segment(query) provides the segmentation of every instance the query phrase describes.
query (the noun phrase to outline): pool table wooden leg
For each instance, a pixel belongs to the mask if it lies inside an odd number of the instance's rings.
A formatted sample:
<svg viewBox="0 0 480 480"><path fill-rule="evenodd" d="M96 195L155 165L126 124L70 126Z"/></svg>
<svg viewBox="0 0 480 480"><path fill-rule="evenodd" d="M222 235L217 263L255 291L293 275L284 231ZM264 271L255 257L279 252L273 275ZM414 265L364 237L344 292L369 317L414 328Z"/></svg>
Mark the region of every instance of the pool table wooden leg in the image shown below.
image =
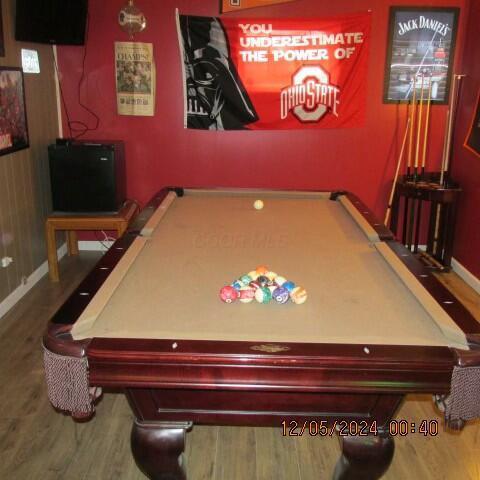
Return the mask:
<svg viewBox="0 0 480 480"><path fill-rule="evenodd" d="M186 431L191 427L191 423L177 422L142 422L135 419L131 435L131 442L132 452L136 462L140 469L152 480L186 480L186 474L182 464L182 459L185 446L185 439Z"/></svg>
<svg viewBox="0 0 480 480"><path fill-rule="evenodd" d="M349 436L341 437L342 447L342 454L336 466L334 473L334 480L375 480L380 478L388 470L394 454L394 440L388 433L379 431L377 435L359 436Z"/></svg>

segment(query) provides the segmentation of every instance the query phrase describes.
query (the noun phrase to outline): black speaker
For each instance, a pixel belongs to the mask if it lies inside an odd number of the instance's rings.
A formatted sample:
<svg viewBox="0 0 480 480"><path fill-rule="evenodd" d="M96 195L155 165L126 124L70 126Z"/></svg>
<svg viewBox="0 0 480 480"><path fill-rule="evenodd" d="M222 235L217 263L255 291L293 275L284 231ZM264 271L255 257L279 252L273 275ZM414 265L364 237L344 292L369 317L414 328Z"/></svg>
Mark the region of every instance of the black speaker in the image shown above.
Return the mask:
<svg viewBox="0 0 480 480"><path fill-rule="evenodd" d="M122 206L126 199L125 159L123 142L119 141L80 141L82 142L64 143L59 142L48 147L53 208L54 212L73 213L108 213L117 212Z"/></svg>

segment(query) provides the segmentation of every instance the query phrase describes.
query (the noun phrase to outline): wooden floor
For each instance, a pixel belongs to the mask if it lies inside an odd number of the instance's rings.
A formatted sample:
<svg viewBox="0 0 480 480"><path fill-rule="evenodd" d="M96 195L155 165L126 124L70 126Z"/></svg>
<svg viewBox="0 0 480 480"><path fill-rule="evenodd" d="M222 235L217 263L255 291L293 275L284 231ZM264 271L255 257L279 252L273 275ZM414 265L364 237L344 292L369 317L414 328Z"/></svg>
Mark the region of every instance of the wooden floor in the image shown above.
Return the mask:
<svg viewBox="0 0 480 480"><path fill-rule="evenodd" d="M48 402L43 376L40 340L47 321L97 259L97 254L83 253L77 258L67 258L60 263L60 284L51 284L46 277L6 316L0 320L0 377L2 381L0 393L0 479L19 480L53 479L78 480L132 480L145 478L137 469L130 453L129 437L132 415L123 395L106 394L98 407L96 417L88 423L79 424L53 411ZM187 438L186 461L190 480L317 480L330 478L340 451L337 439L312 437L283 438L280 429L258 428L195 427ZM429 396L408 397L396 418L418 422L424 419L439 419L440 431L437 437L425 437L417 433L396 439L396 451L392 466L384 478L392 480L432 479L459 480L480 480L480 422L469 424L461 434L445 432ZM444 278L480 320L480 298L451 274Z"/></svg>

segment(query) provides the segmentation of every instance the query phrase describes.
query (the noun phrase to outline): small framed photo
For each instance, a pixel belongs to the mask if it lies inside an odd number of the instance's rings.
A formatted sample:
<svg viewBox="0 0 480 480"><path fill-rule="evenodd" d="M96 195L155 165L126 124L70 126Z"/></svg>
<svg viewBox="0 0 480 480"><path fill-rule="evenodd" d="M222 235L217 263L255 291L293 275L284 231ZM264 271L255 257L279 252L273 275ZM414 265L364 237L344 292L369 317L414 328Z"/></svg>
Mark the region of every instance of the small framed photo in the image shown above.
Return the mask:
<svg viewBox="0 0 480 480"><path fill-rule="evenodd" d="M464 144L465 148L466 148L479 157L480 157L480 91L477 98L476 108L474 112L471 125L466 139Z"/></svg>
<svg viewBox="0 0 480 480"><path fill-rule="evenodd" d="M23 74L21 68L13 67L0 67L0 110L2 114L0 117L0 155L2 155L29 147L29 141L27 124L26 109Z"/></svg>
<svg viewBox="0 0 480 480"><path fill-rule="evenodd" d="M452 74L458 20L459 8L427 7L390 7L390 14L387 55L385 73L384 96L384 103L392 103L409 102L412 98L415 90L418 95L421 90L429 89L432 103L441 104L448 104L450 81Z"/></svg>

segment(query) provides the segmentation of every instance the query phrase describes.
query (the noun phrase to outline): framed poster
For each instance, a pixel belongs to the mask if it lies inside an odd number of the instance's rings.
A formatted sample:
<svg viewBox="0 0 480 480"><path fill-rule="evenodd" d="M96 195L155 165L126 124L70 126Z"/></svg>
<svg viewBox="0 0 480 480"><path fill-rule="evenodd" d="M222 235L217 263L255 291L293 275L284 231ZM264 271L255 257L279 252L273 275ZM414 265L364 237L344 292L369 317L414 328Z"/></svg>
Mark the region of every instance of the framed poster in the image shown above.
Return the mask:
<svg viewBox="0 0 480 480"><path fill-rule="evenodd" d="M480 157L480 92L479 92L472 122L469 132L465 141L464 146L475 154Z"/></svg>
<svg viewBox="0 0 480 480"><path fill-rule="evenodd" d="M438 104L448 104L450 81L452 73L459 8L427 7L390 7L390 14L387 55L385 72L384 103L393 103L408 102L412 97L415 88L418 94L422 88L431 87L431 102Z"/></svg>
<svg viewBox="0 0 480 480"><path fill-rule="evenodd" d="M15 151L29 147L28 132L25 105L25 100L23 74L21 68L13 67L0 67L0 156Z"/></svg>
<svg viewBox="0 0 480 480"><path fill-rule="evenodd" d="M2 0L0 0L0 57L6 56L5 55L4 39L3 32L3 28L2 9Z"/></svg>

